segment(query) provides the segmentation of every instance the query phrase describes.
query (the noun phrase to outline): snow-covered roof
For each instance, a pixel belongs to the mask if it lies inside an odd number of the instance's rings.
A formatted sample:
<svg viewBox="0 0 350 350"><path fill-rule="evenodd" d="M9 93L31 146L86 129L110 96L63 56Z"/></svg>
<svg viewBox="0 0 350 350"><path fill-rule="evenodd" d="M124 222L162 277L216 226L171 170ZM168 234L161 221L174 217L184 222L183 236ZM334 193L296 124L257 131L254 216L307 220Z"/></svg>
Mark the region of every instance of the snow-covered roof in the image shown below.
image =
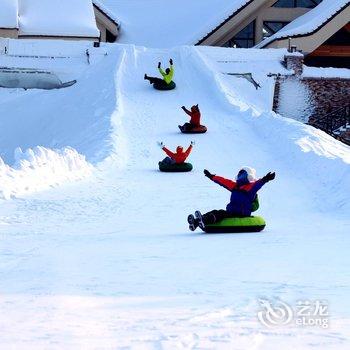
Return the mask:
<svg viewBox="0 0 350 350"><path fill-rule="evenodd" d="M108 17L115 23L118 24L120 21L116 14L107 7L105 5L101 0L93 0L93 4L102 12Z"/></svg>
<svg viewBox="0 0 350 350"><path fill-rule="evenodd" d="M314 33L316 31L337 15L340 12L350 5L350 0L323 0L319 5L305 14L297 18L291 22L279 31L273 35L264 40L255 47L260 48L265 47L272 42L281 39L298 36L302 36Z"/></svg>
<svg viewBox="0 0 350 350"><path fill-rule="evenodd" d="M18 28L18 1L16 0L1 0L0 9L0 28L5 29L11 29Z"/></svg>
<svg viewBox="0 0 350 350"><path fill-rule="evenodd" d="M99 37L100 34L96 24L93 8L91 0L19 0L19 34L23 36L60 36L83 37Z"/></svg>
<svg viewBox="0 0 350 350"><path fill-rule="evenodd" d="M105 7L112 16L117 16L121 23L121 32L117 42L124 43L129 43L151 47L160 47L167 48L179 45L190 44L195 44L234 13L252 0L178 0L174 1L156 0L93 0L96 4L100 3Z"/></svg>

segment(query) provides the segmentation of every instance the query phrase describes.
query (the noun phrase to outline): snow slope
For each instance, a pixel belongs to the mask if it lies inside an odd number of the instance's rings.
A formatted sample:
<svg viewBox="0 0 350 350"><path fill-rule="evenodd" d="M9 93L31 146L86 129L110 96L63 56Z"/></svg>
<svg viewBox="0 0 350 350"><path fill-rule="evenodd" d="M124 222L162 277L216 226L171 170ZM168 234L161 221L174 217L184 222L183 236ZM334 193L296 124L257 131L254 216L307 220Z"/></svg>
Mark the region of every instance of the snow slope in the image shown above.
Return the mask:
<svg viewBox="0 0 350 350"><path fill-rule="evenodd" d="M248 0L193 0L189 1L183 0L178 0L174 3L168 1L158 0L98 0L97 4L102 3L109 10L116 15L121 23L121 31L117 42L154 47L170 48L178 45L195 44L209 32L222 22L229 16L248 2Z"/></svg>
<svg viewBox="0 0 350 350"><path fill-rule="evenodd" d="M53 72L64 81L76 79L78 83L68 89L46 91L38 90L1 89L0 126L3 132L0 142L0 156L5 163L1 168L0 196L5 197L20 195L59 184L65 181L90 176L92 166L108 156L112 147L110 117L115 107L114 78L110 67L116 63L112 57L105 56L105 50L94 51L91 43L60 42L58 50L57 43L51 42L20 41L13 40L8 43L9 55L0 55L0 66L42 69ZM23 157L20 152L16 157L15 151L18 146L29 156L29 164L24 167L20 161ZM90 51L90 65L87 60L86 50ZM33 175L33 180L27 175L28 167ZM95 81L92 89L89 81ZM43 167L48 161L49 165ZM26 155L23 159L28 160Z"/></svg>
<svg viewBox="0 0 350 350"><path fill-rule="evenodd" d="M5 348L46 349L281 349L348 349L350 339L348 247L349 232L350 149L322 132L298 122L280 117L268 111L265 99L270 93L271 79L259 72L280 69L275 59L259 61L241 51L241 64L249 67L263 88L257 91L247 80L224 74L235 71L230 49L182 47L170 50L153 50L135 46L109 45L100 48L108 53L99 63L82 72L75 89L38 94L46 101L39 111L51 111L54 122L35 117L36 106L22 96L7 99L7 109L19 104L28 106L28 118L34 118L35 124L27 124L27 129L39 131L32 139L48 142L56 131L61 145L65 139L95 164L94 175L77 184L70 184L38 194L1 203L0 286L0 345ZM231 178L242 165L255 166L260 176L271 170L277 171L277 179L261 189L259 214L265 217L268 225L263 233L228 235L205 235L187 232L186 215L196 209L204 211L225 206L230 194L203 176L203 168ZM330 306L330 329L293 326L266 328L257 321L258 301L259 297L280 298L294 306L298 300L326 300ZM191 138L197 141L190 159L195 169L189 174L165 174L157 171L157 163L164 155L156 145L158 139L170 147L189 144ZM143 79L143 73L156 74L156 61L166 62L171 56L175 62L177 90L166 92L155 91ZM193 136L179 134L176 125L187 120L179 106L199 103L208 134ZM85 140L71 122L77 113L74 97L78 92L87 94L80 107L88 119L83 125ZM109 121L108 132L96 135L105 120ZM20 139L8 122L2 129ZM95 119L95 110L108 108ZM105 149L103 156L96 156L97 149ZM97 142L102 139L110 141L107 145ZM64 100L65 110L58 111ZM1 147L10 142L8 137ZM271 51L277 56L283 52Z"/></svg>

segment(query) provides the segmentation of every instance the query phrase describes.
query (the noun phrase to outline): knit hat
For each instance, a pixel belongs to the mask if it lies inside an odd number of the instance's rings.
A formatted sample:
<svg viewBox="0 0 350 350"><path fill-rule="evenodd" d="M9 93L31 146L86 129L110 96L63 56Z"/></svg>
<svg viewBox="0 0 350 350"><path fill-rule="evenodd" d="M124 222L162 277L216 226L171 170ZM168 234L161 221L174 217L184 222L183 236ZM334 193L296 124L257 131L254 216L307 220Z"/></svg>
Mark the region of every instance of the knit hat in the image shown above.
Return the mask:
<svg viewBox="0 0 350 350"><path fill-rule="evenodd" d="M250 167L246 166L242 167L241 170L244 170L247 174L247 178L249 182L253 182L256 181L256 170ZM236 179L237 181L237 177L236 175Z"/></svg>

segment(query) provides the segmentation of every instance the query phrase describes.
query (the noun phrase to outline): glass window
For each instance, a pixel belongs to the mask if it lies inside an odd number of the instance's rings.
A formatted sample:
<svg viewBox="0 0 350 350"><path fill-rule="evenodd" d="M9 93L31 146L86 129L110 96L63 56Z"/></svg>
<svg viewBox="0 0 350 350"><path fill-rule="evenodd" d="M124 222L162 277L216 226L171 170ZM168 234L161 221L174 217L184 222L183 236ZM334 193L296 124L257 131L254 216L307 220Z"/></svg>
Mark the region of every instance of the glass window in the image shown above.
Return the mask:
<svg viewBox="0 0 350 350"><path fill-rule="evenodd" d="M263 37L264 39L276 33L277 32L289 23L289 22L268 21L264 21L263 26Z"/></svg>
<svg viewBox="0 0 350 350"><path fill-rule="evenodd" d="M324 45L339 46L350 46L350 30L347 29L347 27L345 27L341 29L328 39L324 44Z"/></svg>
<svg viewBox="0 0 350 350"><path fill-rule="evenodd" d="M115 35L108 30L106 28L106 42L113 43L115 42L117 38L116 35Z"/></svg>
<svg viewBox="0 0 350 350"><path fill-rule="evenodd" d="M255 21L253 21L238 33L231 39L228 42L223 45L227 47L228 47L249 48L254 46L255 44Z"/></svg>
<svg viewBox="0 0 350 350"><path fill-rule="evenodd" d="M294 8L298 7L307 8L313 8L319 4L322 0L278 0L273 6L273 7L288 8Z"/></svg>
<svg viewBox="0 0 350 350"><path fill-rule="evenodd" d="M274 7L291 8L295 7L294 4L294 0L279 0L272 6Z"/></svg>

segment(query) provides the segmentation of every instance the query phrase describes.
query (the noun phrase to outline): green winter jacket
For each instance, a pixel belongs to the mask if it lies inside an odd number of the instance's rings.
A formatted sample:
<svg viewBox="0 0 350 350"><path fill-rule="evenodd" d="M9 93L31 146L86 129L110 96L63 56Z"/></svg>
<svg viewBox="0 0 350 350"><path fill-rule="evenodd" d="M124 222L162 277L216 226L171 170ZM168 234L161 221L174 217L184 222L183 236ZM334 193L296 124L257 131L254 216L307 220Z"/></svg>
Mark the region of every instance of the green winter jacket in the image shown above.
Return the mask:
<svg viewBox="0 0 350 350"><path fill-rule="evenodd" d="M162 68L159 68L159 71L160 73L163 77L164 81L168 84L170 84L172 81L174 73L174 69L172 64L170 67L170 71L169 74L166 74Z"/></svg>

